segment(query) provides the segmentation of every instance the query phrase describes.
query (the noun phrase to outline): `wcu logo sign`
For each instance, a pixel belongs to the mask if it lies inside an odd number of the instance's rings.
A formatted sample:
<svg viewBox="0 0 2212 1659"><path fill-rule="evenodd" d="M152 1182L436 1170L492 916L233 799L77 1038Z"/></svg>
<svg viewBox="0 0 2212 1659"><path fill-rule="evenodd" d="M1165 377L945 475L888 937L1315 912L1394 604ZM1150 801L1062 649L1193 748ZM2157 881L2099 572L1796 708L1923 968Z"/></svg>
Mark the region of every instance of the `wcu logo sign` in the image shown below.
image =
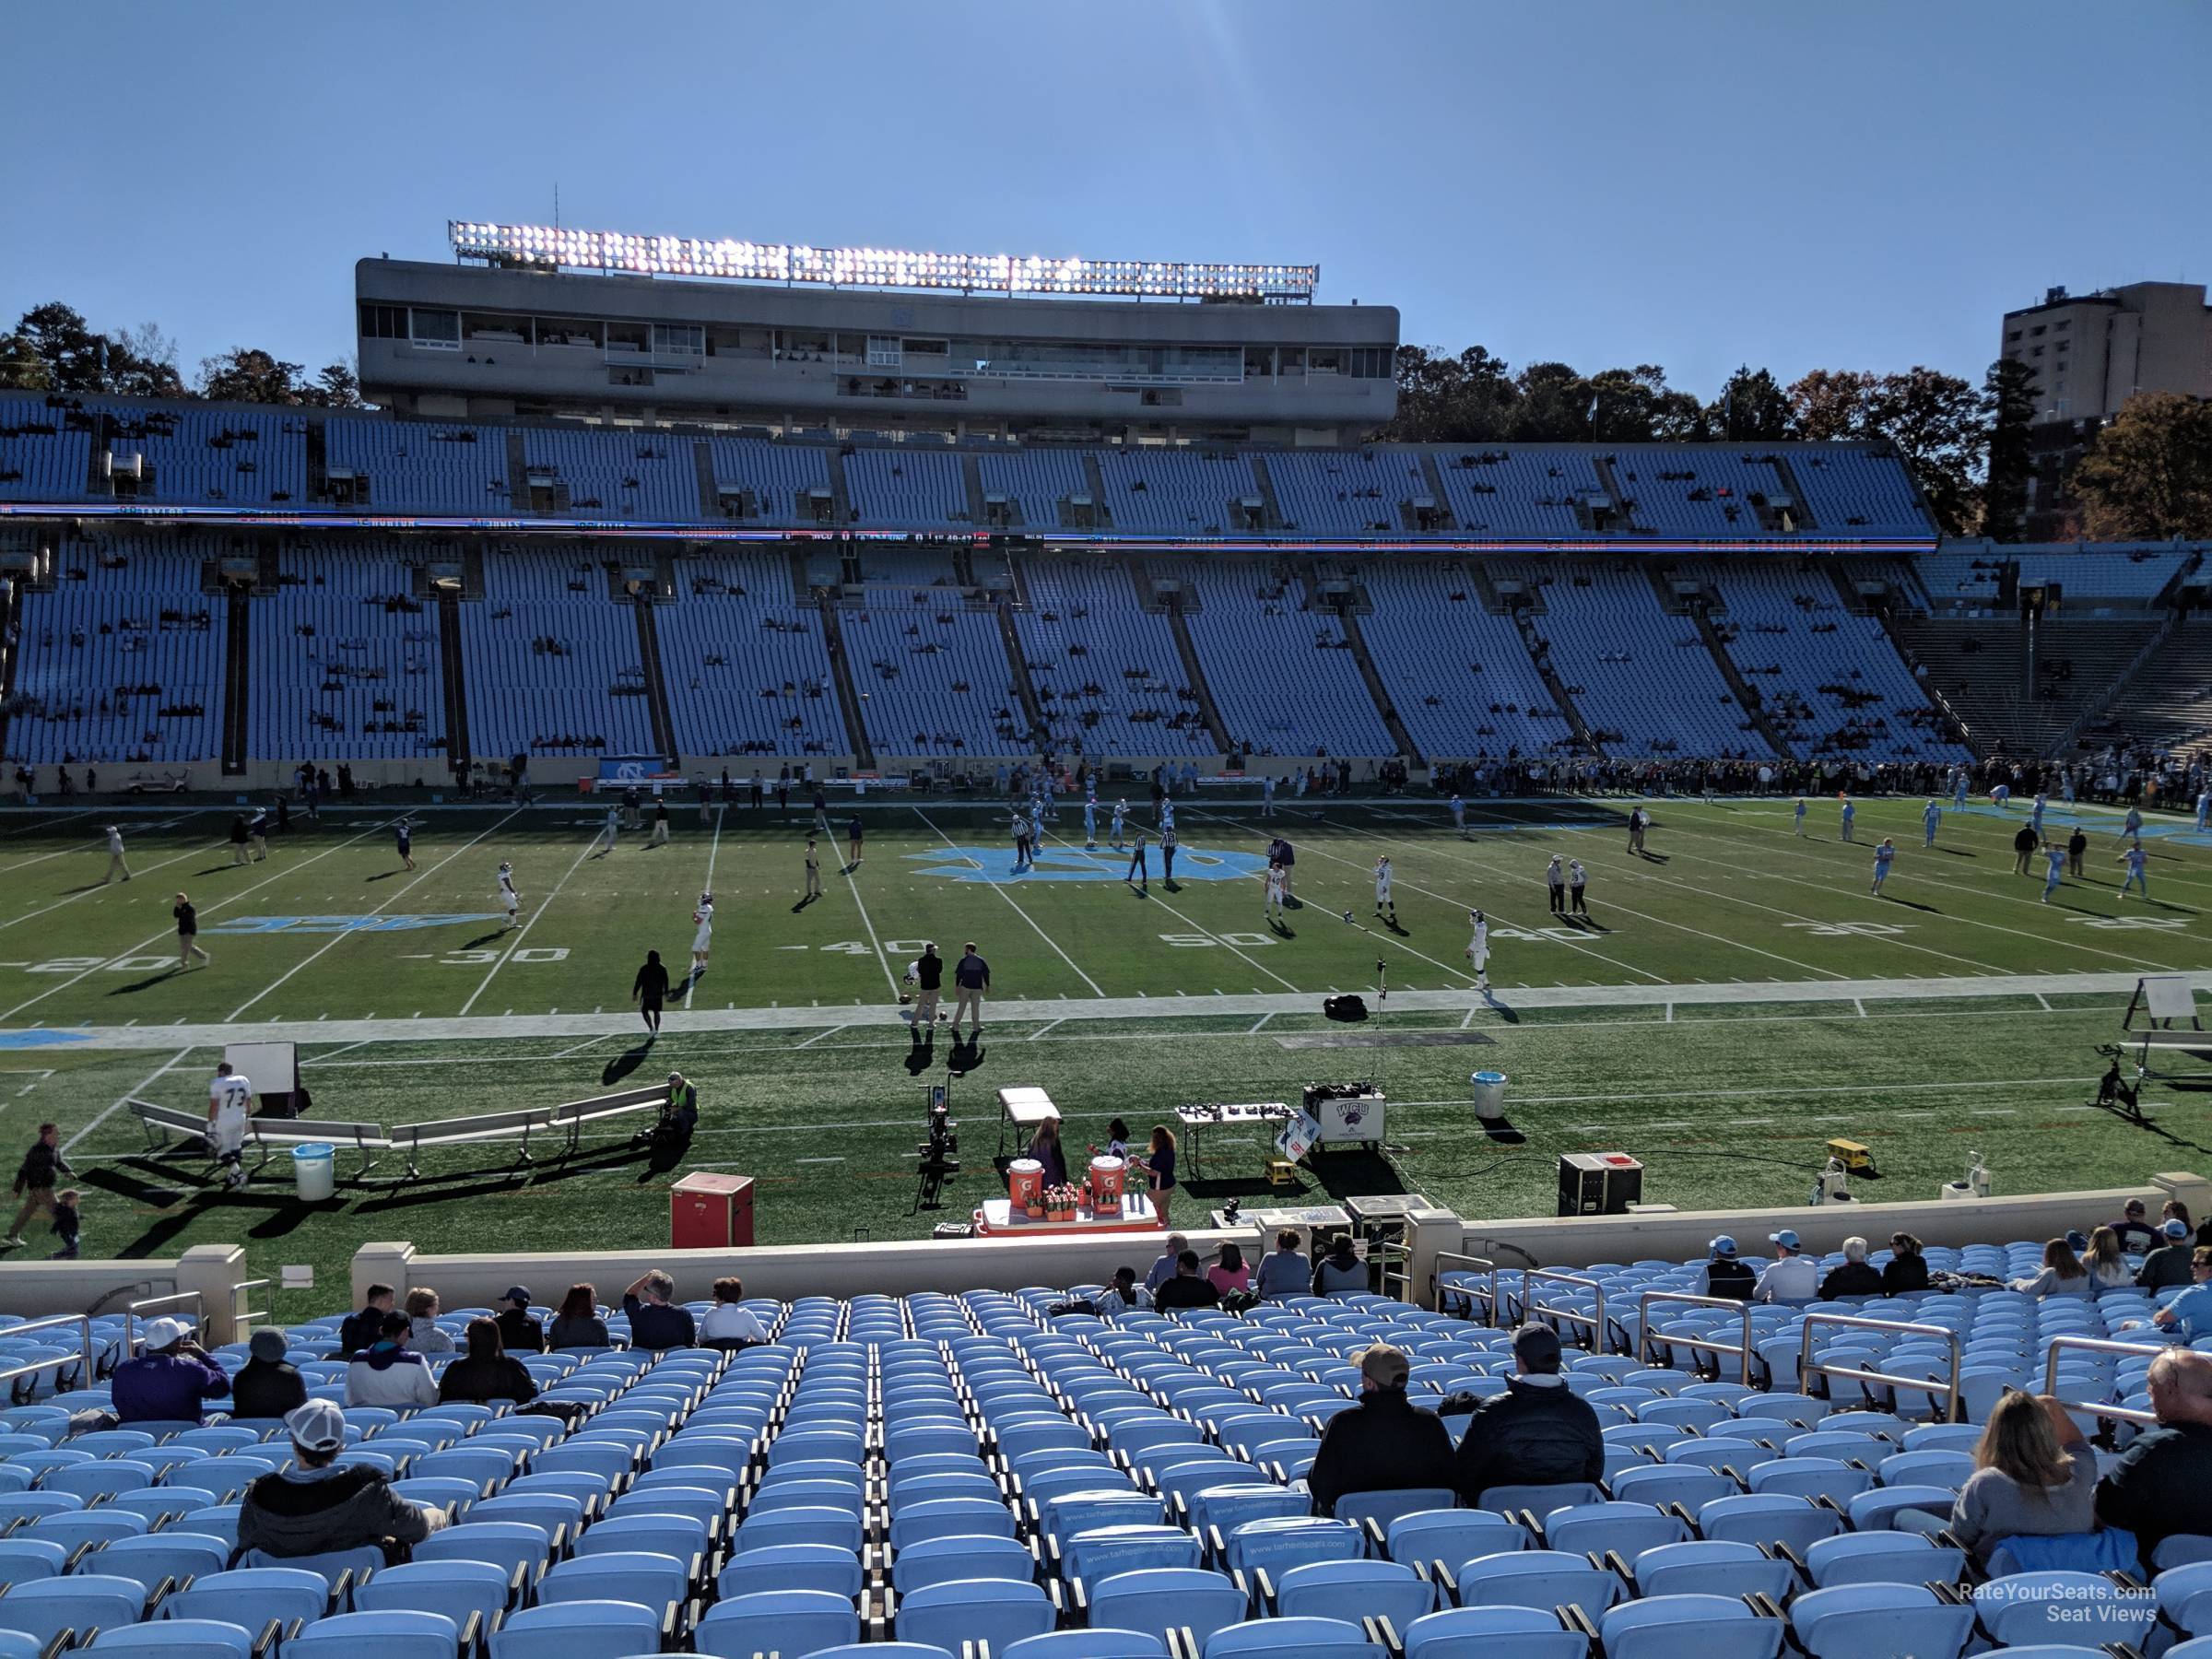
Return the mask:
<svg viewBox="0 0 2212 1659"><path fill-rule="evenodd" d="M326 934L355 932L394 932L498 919L493 912L465 913L235 917L202 928L201 932L213 935Z"/></svg>
<svg viewBox="0 0 2212 1659"><path fill-rule="evenodd" d="M1058 882L1120 882L1130 871L1129 854L1107 848L1092 852L1077 847L1040 849L1032 865L1017 869L1011 846L955 846L905 855L910 860L922 862L921 874L971 883L1010 885L1026 881ZM1197 850L1184 845L1176 850L1175 873L1178 880L1230 880L1261 875L1267 865L1264 855L1249 853ZM1147 847L1147 866L1155 877L1163 871L1159 847Z"/></svg>

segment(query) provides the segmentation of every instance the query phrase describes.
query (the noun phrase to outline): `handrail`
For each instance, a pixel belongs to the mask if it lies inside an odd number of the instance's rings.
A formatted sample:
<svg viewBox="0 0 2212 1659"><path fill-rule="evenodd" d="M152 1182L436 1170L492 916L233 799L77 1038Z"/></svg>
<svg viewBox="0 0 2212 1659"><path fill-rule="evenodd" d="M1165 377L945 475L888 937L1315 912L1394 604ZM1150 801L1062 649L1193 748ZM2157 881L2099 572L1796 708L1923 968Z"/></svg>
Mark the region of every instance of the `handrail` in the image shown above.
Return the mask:
<svg viewBox="0 0 2212 1659"><path fill-rule="evenodd" d="M1593 1350L1603 1351L1606 1329L1606 1292L1602 1282L1592 1277L1569 1273L1559 1270L1531 1267L1523 1269L1523 1313L1524 1318L1536 1313L1591 1327ZM1587 1288L1594 1293L1594 1313L1583 1314L1571 1309L1534 1302L1530 1286L1539 1278Z"/></svg>
<svg viewBox="0 0 2212 1659"><path fill-rule="evenodd" d="M2057 1351L2063 1347L2098 1352L2157 1355L2172 1350L2172 1345L2162 1343L2149 1344L2124 1342L2112 1339L2062 1335L2052 1337L2047 1345L2043 1393L2057 1397ZM2109 1418L2151 1428L2158 1422L2154 1412L2100 1402L2079 1402L2059 1398L2060 1406L2069 1411L2085 1411L2101 1418Z"/></svg>
<svg viewBox="0 0 2212 1659"><path fill-rule="evenodd" d="M234 1339L242 1328L251 1334L251 1322L256 1319L265 1322L270 1319L269 1309L249 1310L242 1306L251 1291L267 1288L272 1282L267 1277L234 1283L230 1289L232 1330Z"/></svg>
<svg viewBox="0 0 2212 1659"><path fill-rule="evenodd" d="M1798 1371L1801 1389L1813 1374L1933 1393L1934 1381L1924 1377L1910 1377L1814 1362L1812 1357L1813 1332L1817 1324L1827 1324L1943 1338L1948 1348L1950 1376L1945 1389L1949 1398L1944 1421L1962 1421L1959 1380L1962 1347L1958 1332L1944 1325L1877 1319L1815 1310L1807 1312L1802 1324Z"/></svg>
<svg viewBox="0 0 2212 1659"><path fill-rule="evenodd" d="M1740 1382L1750 1386L1753 1353L1751 1305L1743 1299L1675 1291L1647 1290L1639 1299L1639 1325L1636 1356L1640 1364L1650 1364L1649 1346L1653 1340L1650 1327L1650 1307L1655 1301L1724 1308L1742 1318L1742 1342L1734 1347L1709 1338L1671 1333L1660 1340L1671 1346L1711 1350L1718 1354L1737 1354L1741 1362Z"/></svg>
<svg viewBox="0 0 2212 1659"><path fill-rule="evenodd" d="M29 1332L63 1325L78 1327L80 1348L78 1382L89 1382L96 1359L90 1316L84 1314L49 1316L0 1329L0 1339L11 1339ZM0 1370L0 1383L11 1383L19 1378L55 1370L68 1361L65 1359L51 1358Z"/></svg>
<svg viewBox="0 0 2212 1659"><path fill-rule="evenodd" d="M1488 1275L1488 1314L1484 1323L1493 1325L1497 1324L1499 1266L1493 1259L1458 1253L1440 1252L1435 1258L1439 1271L1431 1276L1430 1287L1437 1312L1443 1312L1443 1299L1446 1294L1463 1294L1468 1297L1471 1304L1477 1292L1472 1289L1459 1290L1441 1283L1441 1275L1449 1263L1463 1263Z"/></svg>
<svg viewBox="0 0 2212 1659"><path fill-rule="evenodd" d="M136 1325L139 1316L153 1310L189 1303L194 1317L195 1333L205 1323L204 1301L201 1291L194 1289L162 1296L142 1299L127 1304L124 1323L123 1353L126 1359L135 1356L137 1349Z"/></svg>

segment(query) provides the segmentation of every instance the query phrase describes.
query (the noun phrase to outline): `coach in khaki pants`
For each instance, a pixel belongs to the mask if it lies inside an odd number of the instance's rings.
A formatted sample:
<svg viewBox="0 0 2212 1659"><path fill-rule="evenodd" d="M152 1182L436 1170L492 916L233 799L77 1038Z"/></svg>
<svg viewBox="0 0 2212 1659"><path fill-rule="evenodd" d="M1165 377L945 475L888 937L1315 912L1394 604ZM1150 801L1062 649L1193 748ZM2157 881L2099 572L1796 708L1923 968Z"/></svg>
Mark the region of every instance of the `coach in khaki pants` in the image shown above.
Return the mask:
<svg viewBox="0 0 2212 1659"><path fill-rule="evenodd" d="M955 965L956 1006L950 1024L956 1039L963 1014L971 1016L973 1035L980 1035L982 998L990 982L988 963L978 954L975 943L971 941L964 944L962 959Z"/></svg>
<svg viewBox="0 0 2212 1659"><path fill-rule="evenodd" d="M937 954L934 942L925 942L923 955L909 966L907 979L917 986L912 1016L912 1032L918 1042L933 1032L938 1012L945 963Z"/></svg>

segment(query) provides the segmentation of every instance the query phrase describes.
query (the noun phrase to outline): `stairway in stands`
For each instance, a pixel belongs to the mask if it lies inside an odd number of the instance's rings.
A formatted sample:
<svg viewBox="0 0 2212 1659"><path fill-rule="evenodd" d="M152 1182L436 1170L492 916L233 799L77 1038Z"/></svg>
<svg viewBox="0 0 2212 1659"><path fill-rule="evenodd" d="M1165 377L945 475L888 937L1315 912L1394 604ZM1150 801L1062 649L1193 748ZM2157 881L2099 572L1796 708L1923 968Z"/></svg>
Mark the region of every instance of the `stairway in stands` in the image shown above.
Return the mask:
<svg viewBox="0 0 2212 1659"><path fill-rule="evenodd" d="M1272 530L1281 528L1285 522L1274 485L1263 456L1254 454L1250 457L1250 468L1255 479L1263 504L1263 528Z"/></svg>
<svg viewBox="0 0 2212 1659"><path fill-rule="evenodd" d="M857 769L871 773L877 770L877 762L870 744L837 612L831 596L826 593L818 597L818 604L835 689ZM794 564L803 566L803 555L793 554ZM803 582L798 591L803 594L806 591Z"/></svg>
<svg viewBox="0 0 2212 1659"><path fill-rule="evenodd" d="M1369 652L1353 604L1347 603L1335 608L1359 671L1380 716L1390 734L1396 751L1413 767L1425 767L1427 763L1398 714Z"/></svg>
<svg viewBox="0 0 2212 1659"><path fill-rule="evenodd" d="M1795 759L1765 709L1759 692L1744 677L1727 651L1712 618L1709 604L1701 601L1687 606L1712 657L1731 689L1735 700L1776 757L1788 760Z"/></svg>
<svg viewBox="0 0 2212 1659"><path fill-rule="evenodd" d="M23 582L18 580L0 584L0 755L6 755L9 718L8 710L13 697L20 633L19 621L23 602Z"/></svg>
<svg viewBox="0 0 2212 1659"><path fill-rule="evenodd" d="M994 606L994 614L1011 679L1022 709L1032 744L1045 743L1048 729L1013 619L1011 602L1002 599Z"/></svg>
<svg viewBox="0 0 2212 1659"><path fill-rule="evenodd" d="M1585 753L1602 758L1606 752L1571 695L1570 689L1553 665L1548 649L1537 632L1533 619L1537 611L1532 604L1514 606L1512 613L1530 661L1543 680L1559 713L1566 719L1578 743ZM1485 580L1482 584L1488 593L1495 594Z"/></svg>
<svg viewBox="0 0 2212 1659"><path fill-rule="evenodd" d="M641 592L630 601L637 630L641 661L645 681L647 707L656 751L672 761L678 758L664 675L652 594Z"/></svg>
<svg viewBox="0 0 2212 1659"><path fill-rule="evenodd" d="M461 594L452 588L440 588L436 594L443 686L447 762L450 770L473 758L468 724L465 662L459 610Z"/></svg>
<svg viewBox="0 0 2212 1659"><path fill-rule="evenodd" d="M228 591L221 770L224 776L241 776L245 774L250 682L251 594L243 588L232 585Z"/></svg>
<svg viewBox="0 0 2212 1659"><path fill-rule="evenodd" d="M1202 716L1219 751L1226 757L1232 751L1232 740L1208 684L1182 605L1187 594L1178 594L1164 607L1188 684L1194 694Z"/></svg>

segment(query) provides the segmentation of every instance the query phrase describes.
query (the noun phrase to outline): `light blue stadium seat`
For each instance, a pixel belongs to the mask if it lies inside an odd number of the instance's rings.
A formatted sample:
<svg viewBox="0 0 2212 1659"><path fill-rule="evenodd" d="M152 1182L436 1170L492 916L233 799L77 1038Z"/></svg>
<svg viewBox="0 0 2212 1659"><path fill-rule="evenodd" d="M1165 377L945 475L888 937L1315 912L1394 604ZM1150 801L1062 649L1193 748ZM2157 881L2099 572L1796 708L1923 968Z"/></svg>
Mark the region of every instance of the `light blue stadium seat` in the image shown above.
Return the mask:
<svg viewBox="0 0 2212 1659"><path fill-rule="evenodd" d="M1545 1546L1551 1549L1601 1555L1612 1550L1630 1559L1648 1549L1686 1540L1690 1535L1686 1523L1648 1504L1621 1501L1611 1501L1555 1512L1543 1519Z"/></svg>
<svg viewBox="0 0 2212 1659"><path fill-rule="evenodd" d="M965 1640L988 1641L994 1653L1018 1640L1050 1631L1058 1620L1055 1609L1043 1590L1033 1583L994 1580L952 1580L928 1585L902 1598L898 1608L898 1630L902 1637L951 1648Z"/></svg>
<svg viewBox="0 0 2212 1659"><path fill-rule="evenodd" d="M1425 1616L1399 1632L1406 1659L1494 1659L1508 1653L1515 1659L1585 1659L1590 1644L1579 1631L1569 1630L1548 1611L1515 1606L1453 1607Z"/></svg>
<svg viewBox="0 0 2212 1659"><path fill-rule="evenodd" d="M1928 1536L1910 1532L1880 1531L1843 1534L1813 1543L1803 1554L1815 1585L1821 1588L1865 1583L1920 1583L1934 1581L1957 1581L1964 1571L1963 1553L1955 1547L1936 1546Z"/></svg>
<svg viewBox="0 0 2212 1659"><path fill-rule="evenodd" d="M314 1574L335 1593L347 1583L358 1583L382 1566L382 1550L371 1545L347 1550L303 1556L278 1557L259 1549L249 1549L238 1558L241 1567L253 1569L284 1567Z"/></svg>
<svg viewBox="0 0 2212 1659"><path fill-rule="evenodd" d="M1456 1496L1450 1487L1436 1488L1363 1491L1346 1495L1338 1500L1334 1510L1336 1518L1362 1525L1371 1518L1386 1531L1390 1523L1402 1515L1453 1507Z"/></svg>
<svg viewBox="0 0 2212 1659"><path fill-rule="evenodd" d="M657 1619L666 1618L687 1601L692 1585L692 1563L666 1556L637 1551L618 1551L557 1562L539 1581L537 1594L541 1604L577 1600L632 1601L653 1610Z"/></svg>
<svg viewBox="0 0 2212 1659"><path fill-rule="evenodd" d="M1625 1592L1618 1576L1594 1566L1585 1556L1553 1550L1525 1550L1477 1558L1461 1564L1455 1574L1462 1606L1523 1606L1548 1610L1562 1604L1581 1606L1593 1619Z"/></svg>
<svg viewBox="0 0 2212 1659"><path fill-rule="evenodd" d="M1795 1639L1812 1659L1874 1659L1877 1655L1910 1653L1917 1659L1956 1659L1973 1630L1974 1608L1945 1604L1923 1584L1860 1583L1810 1591L1798 1597L1790 1608L1789 1622Z"/></svg>
<svg viewBox="0 0 2212 1659"><path fill-rule="evenodd" d="M18 1530L18 1535L49 1538L73 1550L87 1545L102 1546L124 1538L147 1535L150 1529L145 1518L133 1512L111 1510L107 1505L87 1511L40 1517Z"/></svg>
<svg viewBox="0 0 2212 1659"><path fill-rule="evenodd" d="M619 1551L641 1552L672 1557L692 1568L704 1558L710 1543L707 1524L689 1516L672 1514L610 1514L587 1529L576 1541L575 1553L585 1558Z"/></svg>
<svg viewBox="0 0 2212 1659"><path fill-rule="evenodd" d="M481 1560L499 1566L511 1576L519 1569L525 1574L525 1585L534 1580L547 1560L551 1546L549 1535L535 1525L516 1522L466 1522L441 1528L411 1548L414 1560Z"/></svg>
<svg viewBox="0 0 2212 1659"><path fill-rule="evenodd" d="M1841 1533L1845 1528L1842 1514L1804 1498L1783 1494L1747 1494L1712 1500L1695 1512L1699 1531L1707 1539L1747 1542L1758 1545L1785 1544L1801 1555L1818 1540Z"/></svg>
<svg viewBox="0 0 2212 1659"><path fill-rule="evenodd" d="M510 1615L490 1638L491 1659L623 1659L623 1655L656 1653L663 1635L663 1619L647 1606L628 1601L582 1600L524 1608Z"/></svg>
<svg viewBox="0 0 2212 1659"><path fill-rule="evenodd" d="M292 1568L234 1569L210 1574L163 1599L159 1611L160 1618L213 1618L241 1623L258 1635L273 1619L284 1630L314 1622L329 1610L331 1589L319 1575Z"/></svg>
<svg viewBox="0 0 2212 1659"><path fill-rule="evenodd" d="M782 1590L753 1594L718 1602L701 1617L693 1633L697 1652L721 1659L753 1659L754 1654L789 1650L796 1653L810 1653L823 1648L859 1641L859 1617L852 1602L822 1591Z"/></svg>
<svg viewBox="0 0 2212 1659"><path fill-rule="evenodd" d="M452 1620L440 1614L419 1611L347 1613L320 1619L284 1643L286 1659L358 1659L362 1653L373 1653L381 1659L453 1659L458 1649L458 1630Z"/></svg>
<svg viewBox="0 0 2212 1659"><path fill-rule="evenodd" d="M732 1556L722 1568L717 1582L717 1595L723 1599L782 1588L819 1590L853 1600L859 1595L865 1580L858 1555L831 1545L796 1544L765 1547ZM1003 1545L1018 1551L1026 1566L1033 1571L1034 1560L1024 1547L1008 1540L945 1540L945 1546ZM895 1567L904 1569L906 1557L902 1554Z"/></svg>
<svg viewBox="0 0 2212 1659"><path fill-rule="evenodd" d="M1277 1576L1288 1568L1311 1561L1361 1559L1366 1546L1359 1530L1344 1523L1315 1517L1297 1517L1246 1523L1225 1536L1227 1568L1249 1574L1260 1569Z"/></svg>
<svg viewBox="0 0 2212 1659"><path fill-rule="evenodd" d="M849 1509L820 1506L806 1506L751 1515L738 1526L736 1547L741 1553L767 1546L794 1544L827 1544L857 1555L865 1542L861 1517ZM1012 1516L1001 1506L986 1506L997 1510L1002 1535L1013 1535Z"/></svg>
<svg viewBox="0 0 2212 1659"><path fill-rule="evenodd" d="M0 1596L0 1629L19 1630L48 1642L64 1631L76 1631L80 1637L92 1629L107 1630L137 1623L145 1608L146 1592L135 1580L119 1576L80 1572L65 1577L18 1583Z"/></svg>
<svg viewBox="0 0 2212 1659"><path fill-rule="evenodd" d="M1245 1619L1251 1612L1248 1597L1226 1574L1199 1569L1171 1568L1109 1575L1087 1585L1088 1618L1092 1628L1141 1632L1165 1641L1171 1629L1187 1628L1202 1641L1215 1630Z"/></svg>
<svg viewBox="0 0 2212 1659"><path fill-rule="evenodd" d="M351 1590L352 1607L362 1612L417 1610L443 1614L465 1632L472 1614L480 1620L479 1634L490 1630L510 1604L511 1577L499 1567L488 1562L458 1560L418 1560L382 1569Z"/></svg>
<svg viewBox="0 0 2212 1659"><path fill-rule="evenodd" d="M1773 1659L1780 1651L1784 1632L1782 1620L1758 1617L1743 1601L1722 1596L1689 1594L1657 1596L1618 1604L1595 1620L1607 1659Z"/></svg>
<svg viewBox="0 0 2212 1659"><path fill-rule="evenodd" d="M2016 1574L1978 1586L1973 1593L1974 1608L1983 1632L2002 1646L2042 1641L2092 1640L2098 1642L2139 1643L2157 1619L2157 1606L2151 1597L2127 1595L2102 1575L2084 1572L2049 1571Z"/></svg>
<svg viewBox="0 0 2212 1659"><path fill-rule="evenodd" d="M1661 1546L1630 1559L1637 1594L1644 1596L1690 1594L1728 1595L1764 1594L1780 1603L1794 1587L1794 1571L1785 1560L1769 1557L1754 1545L1738 1542L1697 1540Z"/></svg>
<svg viewBox="0 0 2212 1659"><path fill-rule="evenodd" d="M1151 1635L1117 1628L1097 1628L1059 1631L1025 1639L1010 1646L997 1659L1167 1659L1168 1649L1163 1640ZM865 1659L870 1653L888 1653L888 1648L875 1648L851 1653L846 1659ZM0 1659L24 1659L24 1656L0 1654Z"/></svg>
<svg viewBox="0 0 2212 1659"><path fill-rule="evenodd" d="M1082 1531L1063 1542L1059 1571L1065 1578L1092 1583L1116 1574L1157 1569L1196 1568L1202 1563L1202 1545L1195 1535L1179 1527L1144 1524L1094 1528Z"/></svg>
<svg viewBox="0 0 2212 1659"><path fill-rule="evenodd" d="M1342 1620L1312 1618L1277 1618L1247 1621L1218 1631L1202 1647L1202 1659L1386 1659L1386 1649L1367 1640L1360 1627Z"/></svg>
<svg viewBox="0 0 2212 1659"><path fill-rule="evenodd" d="M1402 1515L1392 1522L1385 1534L1385 1552L1391 1559L1414 1564L1442 1562L1451 1567L1477 1556L1528 1547L1530 1537L1518 1524L1490 1511L1439 1509Z"/></svg>
<svg viewBox="0 0 2212 1659"><path fill-rule="evenodd" d="M1358 1620L1366 1618L1388 1618L1400 1630L1436 1608L1436 1586L1410 1566L1390 1561L1363 1559L1308 1563L1288 1569L1275 1578L1277 1609L1285 1617L1311 1616Z"/></svg>
<svg viewBox="0 0 2212 1659"><path fill-rule="evenodd" d="M1845 1505L1846 1514L1854 1528L1864 1531L1884 1528L1892 1524L1892 1517L1909 1509L1948 1517L1956 1493L1949 1488L1931 1485L1900 1484L1881 1487L1853 1496Z"/></svg>
<svg viewBox="0 0 2212 1659"><path fill-rule="evenodd" d="M174 1524L183 1529L218 1537L233 1549L237 1547L238 1523L241 1506L237 1504L218 1504L188 1512Z"/></svg>
<svg viewBox="0 0 2212 1659"><path fill-rule="evenodd" d="M56 1577L64 1572L70 1552L60 1541L27 1536L0 1538L0 1592L17 1583Z"/></svg>
<svg viewBox="0 0 2212 1659"><path fill-rule="evenodd" d="M102 1547L97 1554L97 1571L130 1578L141 1584L149 1597L167 1579L181 1586L188 1580L221 1572L226 1567L232 1548L219 1537L171 1529L149 1535L120 1539Z"/></svg>
<svg viewBox="0 0 2212 1659"><path fill-rule="evenodd" d="M91 1645L92 1652L140 1655L147 1659L252 1659L255 1635L236 1623L206 1619L171 1619L102 1630Z"/></svg>
<svg viewBox="0 0 2212 1659"><path fill-rule="evenodd" d="M1479 1508L1499 1512L1532 1511L1540 1521L1549 1512L1558 1509L1606 1501L1605 1492L1595 1485L1584 1481L1540 1485L1504 1485L1488 1488L1480 1494Z"/></svg>

